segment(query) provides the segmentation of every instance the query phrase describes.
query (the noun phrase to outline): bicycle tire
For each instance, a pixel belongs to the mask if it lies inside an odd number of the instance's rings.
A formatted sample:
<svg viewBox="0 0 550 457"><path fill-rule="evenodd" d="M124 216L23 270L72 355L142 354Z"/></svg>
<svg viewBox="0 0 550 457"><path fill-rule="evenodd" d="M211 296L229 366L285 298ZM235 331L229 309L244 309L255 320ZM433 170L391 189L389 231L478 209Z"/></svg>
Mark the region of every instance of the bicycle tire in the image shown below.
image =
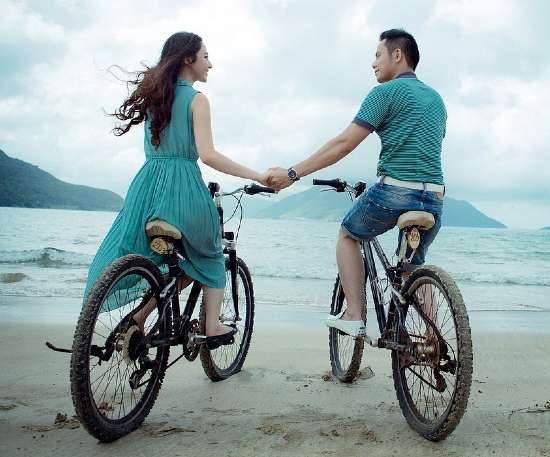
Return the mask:
<svg viewBox="0 0 550 457"><path fill-rule="evenodd" d="M154 363L156 367L145 372L150 374L139 401L136 396L136 389L130 388L126 401L135 399L135 406L126 413L124 393L126 386L126 380L130 380L128 366L124 374L120 374L120 367L124 362L124 346L129 352L130 342L126 343L130 330L123 334L124 325L112 320L111 313L119 312L120 317L127 308L120 308L108 312L108 318L114 327L108 335L97 330L98 325L102 331L107 317L102 310L103 305L118 293L117 284L127 293L126 297L120 301L128 300L128 289L123 289L122 284L133 284L135 280L144 281L142 288L157 297L158 313L152 312L151 316L154 322L146 323L146 331L155 325L161 314L158 296L164 285L163 278L157 266L146 258L136 255L127 255L117 260L104 270L94 285L81 312L74 335L70 368L71 395L78 418L88 432L101 442L111 442L124 436L139 427L151 409L158 395L165 373L169 355L169 346L158 347L152 350L156 352ZM92 365L94 361L99 361L99 357L90 353L94 351L91 340L104 338L106 343L112 334L116 336L110 361L106 361ZM102 395L110 400L100 402L95 396L97 391L103 389L102 383L107 375L106 393L111 379L116 379L111 370L116 370L117 381L121 381L121 390L118 394L116 387L112 398ZM171 334L171 307L166 305L163 318L159 322L159 333L167 336ZM92 381L92 373L103 364L110 364L106 373ZM116 411L118 405L119 417L115 419L107 416ZM139 290L136 294L136 301L143 301L147 298L138 297ZM121 408L124 415L120 418ZM141 287L142 283L138 281L137 285ZM137 366L134 358L133 363ZM105 343L104 349L108 347Z"/></svg>
<svg viewBox="0 0 550 457"><path fill-rule="evenodd" d="M252 280L248 267L241 258L237 258L237 275L239 287L239 314L242 315L242 311L246 311L246 316L242 317L244 323L241 327L236 321L239 331L235 337L235 343L227 346L222 346L211 352L204 343L200 349L200 359L205 373L212 381L216 382L224 380L241 370L247 355L250 346L254 321L254 294ZM226 267L227 280L224 295L224 301L222 305L221 314L231 319L235 317L231 290L230 270ZM205 334L205 304L201 300L201 306L199 322L201 333ZM240 303L242 298L245 303ZM222 358L225 362L222 366Z"/></svg>
<svg viewBox="0 0 550 457"><path fill-rule="evenodd" d="M406 367L397 351L392 351L392 366L394 385L401 410L408 424L416 431L430 441L442 441L456 428L465 412L470 392L473 366L473 358L471 334L467 312L462 296L454 280L443 270L434 266L424 266L414 271L403 286L402 294L413 309L408 314L416 313L421 317L427 329L428 325L416 308L415 296L426 283L439 289L438 296L448 301L449 317L439 319L439 303L435 312L431 311L440 333L445 340L445 353L454 353L455 360L453 364L456 373L452 379L449 374L443 375L438 368L434 369L435 363L440 364L439 355L435 356L438 360L428 369L417 374L416 369L412 372L415 376L407 376L406 370L412 371ZM446 405L441 401L441 414L438 414L437 401L434 395L434 390L442 395L449 392L449 400ZM418 381L420 392L425 388L423 401L419 397L415 400L412 390ZM444 329L445 321L452 322L454 333ZM433 417L427 417L430 402L432 406ZM443 346L438 341L436 354L440 354ZM443 382L438 389L445 389L445 391L434 389L442 378ZM431 392L432 398L426 397L425 391ZM449 381L453 382L453 388L449 388ZM425 411L421 412L423 403Z"/></svg>
<svg viewBox="0 0 550 457"><path fill-rule="evenodd" d="M334 328L329 328L329 349L332 372L336 378L345 383L350 383L354 381L358 375L362 358L364 347L364 338L354 338L348 335L344 335L338 330ZM331 304L331 314L336 315L341 312L345 300L344 292L341 286L339 276L337 275L333 290ZM351 347L350 355L344 355L345 348Z"/></svg>

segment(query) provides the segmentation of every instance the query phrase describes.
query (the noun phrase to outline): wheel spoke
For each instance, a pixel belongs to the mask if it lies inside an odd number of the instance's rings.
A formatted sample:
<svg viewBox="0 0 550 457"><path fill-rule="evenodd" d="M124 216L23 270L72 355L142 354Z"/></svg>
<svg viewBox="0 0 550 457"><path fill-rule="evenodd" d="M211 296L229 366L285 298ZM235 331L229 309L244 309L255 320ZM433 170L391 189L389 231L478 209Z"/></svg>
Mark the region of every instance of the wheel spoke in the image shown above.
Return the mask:
<svg viewBox="0 0 550 457"><path fill-rule="evenodd" d="M451 362L457 361L458 343L457 329L455 323L454 311L446 293L438 282L428 277L422 277L414 283L418 285L414 291L409 291L407 296L412 300L403 323L404 329L408 335L410 344L414 344L419 349L426 347L426 352L421 352L424 356L402 356L396 355L403 387L406 391L405 397L411 409L420 420L428 424L438 422L442 416L450 411L450 406L455 397L457 371L453 374L439 369L440 364L448 363L446 359L441 359L440 349L444 349ZM443 339L443 343L438 342L436 335L435 343L431 324L426 321L418 310L421 310L436 328Z"/></svg>
<svg viewBox="0 0 550 457"><path fill-rule="evenodd" d="M221 315L230 323L236 325L238 331L234 336L234 343L230 345L223 345L214 350L208 351L205 347L201 354L201 358L203 361L203 365L208 376L215 380L223 379L233 374L240 369L247 353L250 342L250 333L253 323L253 298L251 294L251 285L248 285L248 278L240 262L237 272L237 291L238 299L239 321L236 320L236 316L231 287L231 275L229 270L226 270L226 285L221 310ZM200 315L204 317L204 312Z"/></svg>
<svg viewBox="0 0 550 457"><path fill-rule="evenodd" d="M120 437L121 430L110 424L112 420L118 423L128 423L136 418L142 420L148 412L154 401L160 384L156 380L163 375L168 361L169 347L149 349L158 365L141 387L131 389L129 383L130 375L140 367L139 360L143 353L145 335L139 330L120 323L127 323L127 316L131 316L142 303L145 291L150 290L153 295L159 294L162 279L157 267L145 258L132 255L119 259L104 271L98 280L103 282L102 286L93 288L77 327L76 338L80 335L88 335L80 345L86 344L87 350L80 349L75 338L76 348L71 365L71 379L75 408L82 423L91 425L88 430L101 440ZM147 317L144 327L147 334L159 319L158 310L154 308ZM109 359L104 361L89 353L92 346L102 348L103 354L110 352ZM160 324L159 333L164 334L171 327L170 308L166 319ZM102 432L98 432L96 415L104 418L101 422ZM87 365L88 369L82 373L78 371L79 367ZM86 406L92 403L92 409Z"/></svg>

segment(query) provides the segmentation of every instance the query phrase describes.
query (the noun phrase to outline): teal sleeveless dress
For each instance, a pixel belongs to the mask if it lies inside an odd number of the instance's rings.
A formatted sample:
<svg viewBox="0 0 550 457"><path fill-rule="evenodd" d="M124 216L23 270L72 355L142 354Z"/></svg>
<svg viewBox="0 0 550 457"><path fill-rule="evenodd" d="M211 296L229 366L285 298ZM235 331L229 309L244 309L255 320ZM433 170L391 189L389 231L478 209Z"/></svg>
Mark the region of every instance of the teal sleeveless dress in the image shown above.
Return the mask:
<svg viewBox="0 0 550 457"><path fill-rule="evenodd" d="M145 228L147 222L154 219L162 219L178 228L182 234L182 241L187 257L180 265L187 275L207 286L217 288L225 288L225 269L218 213L197 164L198 157L193 130L191 103L197 92L187 80L177 80L170 123L161 134L161 143L157 150L152 144L149 119L144 124L144 145L146 161L129 186L124 205L102 243L91 264L84 294L84 304L93 285L105 268L115 260L127 254L137 254L147 257L160 266L162 258L151 250Z"/></svg>

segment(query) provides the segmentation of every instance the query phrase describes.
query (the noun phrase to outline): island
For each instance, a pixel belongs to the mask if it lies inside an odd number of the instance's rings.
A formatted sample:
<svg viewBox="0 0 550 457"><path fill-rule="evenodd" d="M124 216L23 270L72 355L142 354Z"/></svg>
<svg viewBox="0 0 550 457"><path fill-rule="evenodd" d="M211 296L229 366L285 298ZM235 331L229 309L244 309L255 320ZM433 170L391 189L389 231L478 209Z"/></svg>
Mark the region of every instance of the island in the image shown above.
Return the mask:
<svg viewBox="0 0 550 457"><path fill-rule="evenodd" d="M10 157L0 149L0 206L9 207L44 208L87 210L120 211L124 202L123 198L112 191L68 183L58 179L37 166L21 160Z"/></svg>

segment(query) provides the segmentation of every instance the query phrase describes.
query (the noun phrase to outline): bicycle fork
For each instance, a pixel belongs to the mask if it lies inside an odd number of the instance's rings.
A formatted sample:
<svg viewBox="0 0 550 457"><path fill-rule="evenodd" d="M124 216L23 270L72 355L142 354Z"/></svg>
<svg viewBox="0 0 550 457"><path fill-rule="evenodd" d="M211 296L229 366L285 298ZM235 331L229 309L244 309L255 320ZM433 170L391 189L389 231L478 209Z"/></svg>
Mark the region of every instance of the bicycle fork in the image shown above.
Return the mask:
<svg viewBox="0 0 550 457"><path fill-rule="evenodd" d="M236 242L234 239L234 232L224 232L224 238L225 250L228 254L229 259L228 260L231 282L231 292L234 310L235 312L235 321L241 320L239 315L238 302L238 284L237 282L238 266L236 248Z"/></svg>

